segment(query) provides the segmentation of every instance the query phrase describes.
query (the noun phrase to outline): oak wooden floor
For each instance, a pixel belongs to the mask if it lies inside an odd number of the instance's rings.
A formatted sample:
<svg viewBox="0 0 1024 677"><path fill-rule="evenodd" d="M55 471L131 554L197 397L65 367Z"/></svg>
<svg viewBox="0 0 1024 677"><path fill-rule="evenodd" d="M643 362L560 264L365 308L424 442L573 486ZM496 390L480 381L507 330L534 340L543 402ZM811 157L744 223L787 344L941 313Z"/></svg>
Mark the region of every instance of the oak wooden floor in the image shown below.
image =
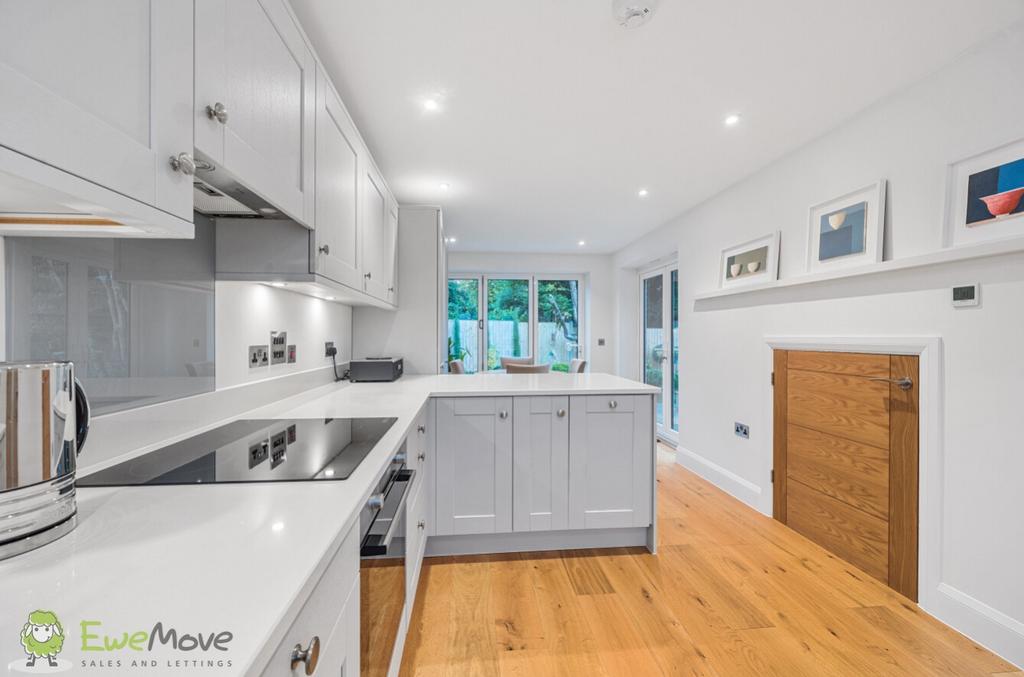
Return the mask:
<svg viewBox="0 0 1024 677"><path fill-rule="evenodd" d="M919 610L916 605L782 525L754 511L674 463L668 453L660 451L658 468L659 555L631 549L429 559L425 564L406 646L401 675L580 675L604 677L660 675L764 676L829 675L1024 675L1009 664Z"/></svg>

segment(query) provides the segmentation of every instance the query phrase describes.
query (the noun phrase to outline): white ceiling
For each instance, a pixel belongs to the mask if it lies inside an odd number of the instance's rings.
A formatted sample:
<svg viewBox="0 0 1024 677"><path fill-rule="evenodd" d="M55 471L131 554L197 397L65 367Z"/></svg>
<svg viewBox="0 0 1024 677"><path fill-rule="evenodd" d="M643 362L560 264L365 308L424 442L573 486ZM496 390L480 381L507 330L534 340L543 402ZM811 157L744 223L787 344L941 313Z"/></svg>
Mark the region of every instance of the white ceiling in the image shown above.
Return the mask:
<svg viewBox="0 0 1024 677"><path fill-rule="evenodd" d="M1024 2L1009 0L662 0L650 24L630 32L613 23L609 0L292 0L293 6L400 203L443 204L447 229L463 251L612 252L790 150L829 130L874 101L928 74L1024 15ZM721 120L735 110L743 115L740 125L726 129ZM421 101L439 95L440 110L428 114ZM636 197L641 186L651 191L646 200ZM447 194L437 186L450 182Z"/></svg>

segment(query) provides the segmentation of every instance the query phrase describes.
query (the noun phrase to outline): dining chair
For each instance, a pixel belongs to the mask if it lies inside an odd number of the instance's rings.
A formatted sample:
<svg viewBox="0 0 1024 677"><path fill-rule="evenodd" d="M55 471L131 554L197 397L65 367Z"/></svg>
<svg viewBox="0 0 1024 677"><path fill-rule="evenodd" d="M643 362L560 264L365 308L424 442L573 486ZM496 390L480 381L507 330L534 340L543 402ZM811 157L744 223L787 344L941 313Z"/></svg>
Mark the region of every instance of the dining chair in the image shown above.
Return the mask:
<svg viewBox="0 0 1024 677"><path fill-rule="evenodd" d="M506 373L511 374L549 373L551 370L551 364L510 364L506 366Z"/></svg>
<svg viewBox="0 0 1024 677"><path fill-rule="evenodd" d="M455 360L450 360L448 364L450 374L466 374L462 359L457 359Z"/></svg>
<svg viewBox="0 0 1024 677"><path fill-rule="evenodd" d="M583 373L587 365L587 361L582 359L572 359L569 366L568 371L569 374Z"/></svg>
<svg viewBox="0 0 1024 677"><path fill-rule="evenodd" d="M511 365L534 365L534 359L531 355L525 357L500 357L501 368L504 369Z"/></svg>

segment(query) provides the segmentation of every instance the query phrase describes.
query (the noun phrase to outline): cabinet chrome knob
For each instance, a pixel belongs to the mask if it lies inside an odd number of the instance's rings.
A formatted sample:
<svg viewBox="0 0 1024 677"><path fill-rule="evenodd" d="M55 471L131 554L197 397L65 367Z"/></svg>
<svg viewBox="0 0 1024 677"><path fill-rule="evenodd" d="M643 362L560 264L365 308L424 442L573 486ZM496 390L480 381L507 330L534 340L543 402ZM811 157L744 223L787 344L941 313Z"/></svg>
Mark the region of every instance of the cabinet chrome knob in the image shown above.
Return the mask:
<svg viewBox="0 0 1024 677"><path fill-rule="evenodd" d="M169 158L170 164L173 170L180 172L187 176L194 176L197 166L196 162L188 152L183 152Z"/></svg>
<svg viewBox="0 0 1024 677"><path fill-rule="evenodd" d="M609 402L609 406L612 410L613 409L617 408L618 404L616 400L610 400Z"/></svg>
<svg viewBox="0 0 1024 677"><path fill-rule="evenodd" d="M504 420L508 418L508 412L506 411L503 411L499 412L499 418L503 420Z"/></svg>
<svg viewBox="0 0 1024 677"><path fill-rule="evenodd" d="M426 428L425 425L418 425L417 427L417 431L422 434L426 432Z"/></svg>
<svg viewBox="0 0 1024 677"><path fill-rule="evenodd" d="M566 413L565 409L558 409L556 413L559 418L565 417Z"/></svg>
<svg viewBox="0 0 1024 677"><path fill-rule="evenodd" d="M318 636L314 636L310 641L308 647L303 649L301 644L296 644L293 649L290 658L290 666L293 671L301 664L305 665L304 671L307 676L312 675L316 669L318 662L320 650L320 640Z"/></svg>
<svg viewBox="0 0 1024 677"><path fill-rule="evenodd" d="M228 120L228 111L225 105L220 102L216 102L215 104L206 106L205 110L207 115L211 120L215 120L224 125Z"/></svg>
<svg viewBox="0 0 1024 677"><path fill-rule="evenodd" d="M325 255L329 255L330 253L330 248L328 244L325 244L318 247L319 254L320 253L321 253Z"/></svg>
<svg viewBox="0 0 1024 677"><path fill-rule="evenodd" d="M419 453L417 457L420 462L426 461L425 460L426 456L425 453Z"/></svg>
<svg viewBox="0 0 1024 677"><path fill-rule="evenodd" d="M382 508L384 503L384 494L380 493L371 495L367 502L368 507L373 510L378 510Z"/></svg>
<svg viewBox="0 0 1024 677"><path fill-rule="evenodd" d="M388 290L389 293L393 293L395 291L394 288L395 287L389 287Z"/></svg>
<svg viewBox="0 0 1024 677"><path fill-rule="evenodd" d="M421 530L425 529L425 521L421 520L417 522L417 528Z"/></svg>
<svg viewBox="0 0 1024 677"><path fill-rule="evenodd" d="M368 272L364 274L364 278L369 279L373 278L372 277L372 273L370 272Z"/></svg>

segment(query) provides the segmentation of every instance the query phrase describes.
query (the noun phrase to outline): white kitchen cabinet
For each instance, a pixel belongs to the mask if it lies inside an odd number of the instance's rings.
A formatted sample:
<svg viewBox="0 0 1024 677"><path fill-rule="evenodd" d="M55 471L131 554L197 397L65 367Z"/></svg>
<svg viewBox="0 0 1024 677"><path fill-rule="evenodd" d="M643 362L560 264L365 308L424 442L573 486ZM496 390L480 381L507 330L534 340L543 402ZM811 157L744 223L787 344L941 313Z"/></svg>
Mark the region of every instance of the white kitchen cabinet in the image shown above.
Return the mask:
<svg viewBox="0 0 1024 677"><path fill-rule="evenodd" d="M447 267L442 215L438 207L400 207L399 211L396 288L400 285L400 304L397 296L391 301L399 306L397 311L370 307L356 307L353 311L353 354L360 357L370 355L403 355L405 374L436 374L442 371L447 359Z"/></svg>
<svg viewBox="0 0 1024 677"><path fill-rule="evenodd" d="M569 452L569 529L643 527L651 524L654 456L652 430L652 398L648 395L588 395L570 397Z"/></svg>
<svg viewBox="0 0 1024 677"><path fill-rule="evenodd" d="M314 57L284 0L203 0L195 4L195 147L199 156L217 165L217 172L226 173L305 226L314 222L314 164L316 67Z"/></svg>
<svg viewBox="0 0 1024 677"><path fill-rule="evenodd" d="M457 397L436 399L436 435L435 534L443 535L503 533L512 531L512 397Z"/></svg>
<svg viewBox="0 0 1024 677"><path fill-rule="evenodd" d="M362 238L361 259L364 282L363 290L375 298L386 300L394 290L393 278L395 249L397 242L397 232L391 233L393 225L397 229L397 219L392 222L390 210L392 199L380 173L372 162L365 162L363 174L363 185L364 207L362 214Z"/></svg>
<svg viewBox="0 0 1024 677"><path fill-rule="evenodd" d="M409 501L406 516L406 607L405 612L407 616L411 613L414 603L426 544L429 518L427 507L428 503L428 484L423 478L417 483L413 498Z"/></svg>
<svg viewBox="0 0 1024 677"><path fill-rule="evenodd" d="M262 672L263 677L288 676L306 674L301 663L293 670L291 666L292 653L296 646L307 649L316 641L320 645L319 658L315 675L359 675L360 627L360 581L359 533L358 522L350 530L271 656Z"/></svg>
<svg viewBox="0 0 1024 677"><path fill-rule="evenodd" d="M563 530L568 528L569 490L569 398L565 396L548 397L534 396L514 397L513 474L513 531L530 531Z"/></svg>
<svg viewBox="0 0 1024 677"><path fill-rule="evenodd" d="M106 218L108 235L143 233L168 237L192 237L192 179L171 166L170 157L192 152L193 1L189 0L6 0L0 1L0 132L0 210L7 218L0 234L32 234L32 221L16 215L33 213L50 220L50 225L35 225L49 233L87 232L86 225Z"/></svg>
<svg viewBox="0 0 1024 677"><path fill-rule="evenodd" d="M365 151L355 127L344 106L323 71L317 69L315 173L315 272L354 289L362 290L363 279L360 264L360 206L361 164L364 160Z"/></svg>

